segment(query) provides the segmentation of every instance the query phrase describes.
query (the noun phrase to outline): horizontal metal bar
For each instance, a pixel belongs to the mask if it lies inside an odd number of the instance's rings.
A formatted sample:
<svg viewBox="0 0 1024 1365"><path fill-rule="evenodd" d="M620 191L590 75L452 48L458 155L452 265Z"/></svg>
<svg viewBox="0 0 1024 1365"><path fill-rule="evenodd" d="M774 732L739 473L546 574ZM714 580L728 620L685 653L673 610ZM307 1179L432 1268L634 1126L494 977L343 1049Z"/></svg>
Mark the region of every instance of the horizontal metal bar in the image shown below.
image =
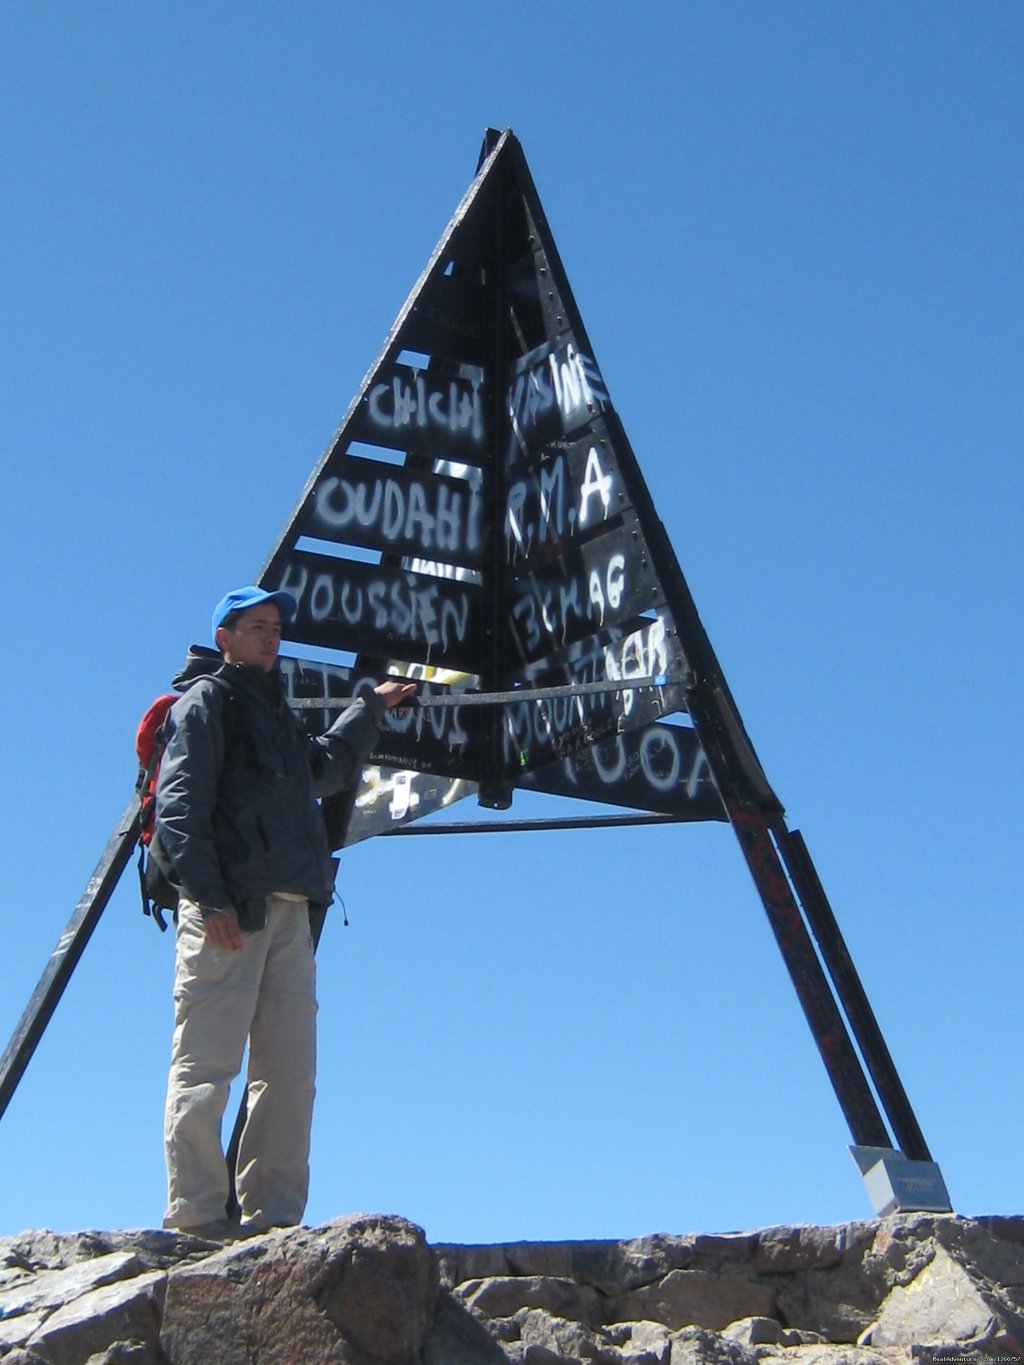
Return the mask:
<svg viewBox="0 0 1024 1365"><path fill-rule="evenodd" d="M682 679L671 679L664 675L649 675L628 680L604 680L553 687L521 688L492 692L463 691L414 697L404 705L420 707L442 707L503 705L523 702L555 700L560 698L638 690L642 688L664 688L674 685L685 685ZM343 709L357 699L351 697L289 698L289 705L295 709ZM411 681L403 678L388 679L399 682Z"/></svg>
<svg viewBox="0 0 1024 1365"><path fill-rule="evenodd" d="M652 814L644 815L569 817L559 820L520 820L463 822L429 825L403 825L380 832L389 837L395 836L521 832L531 832L573 828L578 829L622 826L682 823L677 816Z"/></svg>

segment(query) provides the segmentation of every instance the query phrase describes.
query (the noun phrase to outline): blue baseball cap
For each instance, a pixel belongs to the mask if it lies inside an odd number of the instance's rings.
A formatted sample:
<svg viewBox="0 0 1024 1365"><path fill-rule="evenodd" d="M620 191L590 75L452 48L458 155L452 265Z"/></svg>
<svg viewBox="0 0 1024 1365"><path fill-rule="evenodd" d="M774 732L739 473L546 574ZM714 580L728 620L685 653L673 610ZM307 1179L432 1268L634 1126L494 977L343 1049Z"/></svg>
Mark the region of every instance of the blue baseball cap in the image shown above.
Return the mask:
<svg viewBox="0 0 1024 1365"><path fill-rule="evenodd" d="M268 601L273 602L278 606L283 621L288 622L295 616L297 609L296 599L289 593L284 591L269 591L254 585L248 585L228 592L218 603L213 612L212 621L212 635L216 637L216 632L227 616L234 612L243 611Z"/></svg>

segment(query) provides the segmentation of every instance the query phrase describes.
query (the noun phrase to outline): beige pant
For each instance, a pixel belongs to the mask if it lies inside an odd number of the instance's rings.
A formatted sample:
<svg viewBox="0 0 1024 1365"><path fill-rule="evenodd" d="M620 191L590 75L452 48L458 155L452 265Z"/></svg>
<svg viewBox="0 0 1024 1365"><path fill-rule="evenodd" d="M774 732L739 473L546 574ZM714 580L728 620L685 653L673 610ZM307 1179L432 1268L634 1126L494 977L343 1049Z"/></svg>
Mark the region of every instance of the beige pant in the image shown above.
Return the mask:
<svg viewBox="0 0 1024 1365"><path fill-rule="evenodd" d="M233 1079L239 1074L248 1038L247 1117L238 1154L236 1184L243 1222L262 1227L301 1222L308 1194L310 1133L315 1085L316 1045L315 961L305 901L268 897L266 926L243 937L242 950L218 948L206 940L198 907L183 898L178 915L174 996L175 1023L165 1116L165 1149L168 1177L168 1204L163 1226L182 1228L223 1219L229 1188L220 1129Z"/></svg>

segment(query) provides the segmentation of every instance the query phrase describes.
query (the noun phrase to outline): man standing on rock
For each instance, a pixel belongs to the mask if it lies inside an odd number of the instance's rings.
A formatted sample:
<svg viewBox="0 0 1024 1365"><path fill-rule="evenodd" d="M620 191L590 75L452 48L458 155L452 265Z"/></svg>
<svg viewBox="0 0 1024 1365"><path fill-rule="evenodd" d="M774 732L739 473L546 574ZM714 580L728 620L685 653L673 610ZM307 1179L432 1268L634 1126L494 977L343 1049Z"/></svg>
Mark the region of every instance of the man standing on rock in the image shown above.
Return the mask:
<svg viewBox="0 0 1024 1365"><path fill-rule="evenodd" d="M248 1041L247 1116L238 1153L236 1182L242 1227L255 1230L300 1223L308 1194L310 1133L315 1082L315 965L308 910L333 898L333 872L326 834L316 799L353 784L372 748L385 710L409 702L416 685L389 679L346 709L322 737L308 738L286 703L277 664L283 623L294 616L297 602L288 594L246 585L227 594L213 611L213 635L219 653L193 650L182 678L188 688L171 709L156 793L156 838L181 893L177 917L174 1036L165 1117L168 1204L163 1226L212 1236L231 1232L225 1216L230 1184L221 1142L221 1120ZM206 658L209 675L189 684Z"/></svg>

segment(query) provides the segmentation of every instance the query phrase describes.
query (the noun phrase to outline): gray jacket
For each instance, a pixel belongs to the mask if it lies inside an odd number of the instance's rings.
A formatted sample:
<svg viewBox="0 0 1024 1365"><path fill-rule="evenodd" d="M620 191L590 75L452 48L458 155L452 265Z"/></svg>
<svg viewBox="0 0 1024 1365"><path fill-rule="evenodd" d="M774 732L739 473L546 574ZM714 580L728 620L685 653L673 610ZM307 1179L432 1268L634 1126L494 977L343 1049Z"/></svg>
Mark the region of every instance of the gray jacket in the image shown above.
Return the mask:
<svg viewBox="0 0 1024 1365"><path fill-rule="evenodd" d="M171 710L167 722L169 736L161 763L156 795L156 834L184 894L204 910L243 909L245 902L279 892L297 893L325 906L333 897L332 867L324 825L315 799L353 785L375 742L386 704L374 693L348 707L323 736L309 738L286 703L278 671L240 665L225 665L217 671L232 683L230 690L207 676L192 684Z"/></svg>

